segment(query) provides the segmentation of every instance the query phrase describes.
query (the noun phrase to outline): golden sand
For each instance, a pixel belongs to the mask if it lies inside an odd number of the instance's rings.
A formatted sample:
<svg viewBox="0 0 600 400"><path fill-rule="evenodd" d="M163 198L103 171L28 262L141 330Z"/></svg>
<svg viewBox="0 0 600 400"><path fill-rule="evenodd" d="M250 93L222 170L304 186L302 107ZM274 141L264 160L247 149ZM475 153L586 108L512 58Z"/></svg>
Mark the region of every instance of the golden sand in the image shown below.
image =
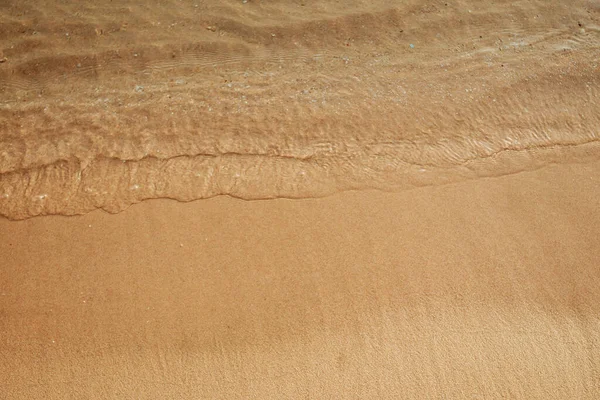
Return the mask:
<svg viewBox="0 0 600 400"><path fill-rule="evenodd" d="M0 1L0 216L0 313L0 398L13 399L551 399L600 399L600 68L600 7L596 1L263 1L129 1L66 2Z"/></svg>

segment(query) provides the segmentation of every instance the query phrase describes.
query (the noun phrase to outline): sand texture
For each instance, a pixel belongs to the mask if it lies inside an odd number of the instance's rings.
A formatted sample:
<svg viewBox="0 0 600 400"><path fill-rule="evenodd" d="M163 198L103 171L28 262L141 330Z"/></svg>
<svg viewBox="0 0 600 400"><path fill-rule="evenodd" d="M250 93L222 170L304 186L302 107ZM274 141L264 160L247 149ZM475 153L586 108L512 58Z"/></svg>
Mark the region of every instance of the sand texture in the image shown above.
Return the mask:
<svg viewBox="0 0 600 400"><path fill-rule="evenodd" d="M396 191L414 187L517 172L552 163L599 157L600 7L596 1L380 1L311 2L295 1L207 1L93 2L95 3L3 1L0 7L0 99L0 214L15 220L46 214L80 214L100 208L114 213L147 198L172 198L186 201L226 194L246 199L323 197L343 190L371 188Z"/></svg>
<svg viewBox="0 0 600 400"><path fill-rule="evenodd" d="M112 1L0 0L0 399L600 399L600 2L593 0L319 1L297 0L186 0Z"/></svg>
<svg viewBox="0 0 600 400"><path fill-rule="evenodd" d="M44 217L18 222L0 221L0 252L4 257L0 278L2 349L0 359L3 395L7 399L155 399L160 398L217 399L596 399L600 397L600 212L600 163L572 166L552 166L532 172L395 193L349 192L322 199L246 201L222 197L185 204L164 200L145 202L116 215L97 212L80 217Z"/></svg>

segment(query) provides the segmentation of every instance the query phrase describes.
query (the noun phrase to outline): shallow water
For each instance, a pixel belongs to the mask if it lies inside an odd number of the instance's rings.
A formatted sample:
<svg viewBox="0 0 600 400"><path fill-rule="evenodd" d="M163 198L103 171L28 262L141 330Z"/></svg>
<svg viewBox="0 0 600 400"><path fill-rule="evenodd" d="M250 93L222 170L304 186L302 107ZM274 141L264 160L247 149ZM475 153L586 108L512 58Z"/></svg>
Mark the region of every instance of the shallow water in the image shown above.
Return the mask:
<svg viewBox="0 0 600 400"><path fill-rule="evenodd" d="M4 1L0 7L0 151L0 214L15 220L48 214L80 214L100 208L114 213L145 199L163 197L186 201L224 194L249 199L318 197L350 189L396 190L514 173L556 163L593 161L599 157L600 5L591 1L476 2L364 1L310 4L306 2L176 1L144 3L100 1L92 5Z"/></svg>

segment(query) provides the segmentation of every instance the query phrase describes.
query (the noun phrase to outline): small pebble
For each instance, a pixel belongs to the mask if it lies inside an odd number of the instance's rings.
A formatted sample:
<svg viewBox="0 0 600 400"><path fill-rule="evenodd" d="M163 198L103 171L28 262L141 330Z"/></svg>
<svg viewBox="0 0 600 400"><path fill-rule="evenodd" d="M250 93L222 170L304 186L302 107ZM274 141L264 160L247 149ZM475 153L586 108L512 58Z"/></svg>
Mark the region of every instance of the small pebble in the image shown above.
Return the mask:
<svg viewBox="0 0 600 400"><path fill-rule="evenodd" d="M415 46L414 45L414 44L411 44L409 45L412 50Z"/></svg>

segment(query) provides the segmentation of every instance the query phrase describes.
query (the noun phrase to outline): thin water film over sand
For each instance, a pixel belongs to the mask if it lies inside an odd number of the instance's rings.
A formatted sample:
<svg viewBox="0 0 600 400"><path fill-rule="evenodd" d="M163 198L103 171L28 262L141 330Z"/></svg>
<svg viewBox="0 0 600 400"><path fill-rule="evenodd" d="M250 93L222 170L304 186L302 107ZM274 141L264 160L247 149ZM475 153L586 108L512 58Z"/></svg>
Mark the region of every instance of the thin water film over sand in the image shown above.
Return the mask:
<svg viewBox="0 0 600 400"><path fill-rule="evenodd" d="M15 220L46 214L82 214L99 208L115 213L147 198L170 198L186 201L226 194L245 199L318 197L349 189L401 190L412 187L515 173L553 163L597 161L599 153L600 7L595 1L498 1L491 4L474 1L356 1L342 3L209 1L138 3L129 1L61 4L37 7L37 3L5 1L0 6L0 214Z"/></svg>

